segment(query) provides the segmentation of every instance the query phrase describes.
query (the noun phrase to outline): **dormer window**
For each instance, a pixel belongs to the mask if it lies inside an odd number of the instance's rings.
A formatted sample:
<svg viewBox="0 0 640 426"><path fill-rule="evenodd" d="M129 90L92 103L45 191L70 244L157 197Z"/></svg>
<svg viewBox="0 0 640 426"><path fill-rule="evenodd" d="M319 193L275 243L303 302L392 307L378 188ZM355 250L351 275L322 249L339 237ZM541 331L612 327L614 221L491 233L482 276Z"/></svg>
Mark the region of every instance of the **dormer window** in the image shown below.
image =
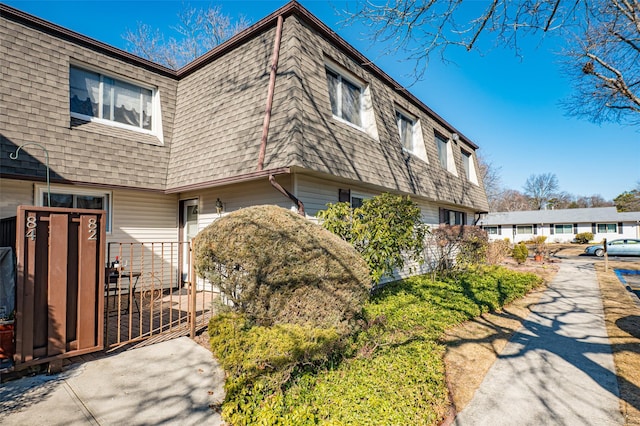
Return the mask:
<svg viewBox="0 0 640 426"><path fill-rule="evenodd" d="M410 152L414 152L414 126L415 122L402 113L397 111L396 112L396 119L401 142L403 149L404 149Z"/></svg>
<svg viewBox="0 0 640 426"><path fill-rule="evenodd" d="M335 116L359 127L362 127L362 88L346 79L340 74L328 68L326 70L328 87L330 98L332 111Z"/></svg>
<svg viewBox="0 0 640 426"><path fill-rule="evenodd" d="M458 176L457 170L454 161L452 146L451 141L444 136L437 132L435 132L435 138L436 142L439 161L442 168L446 170L456 176Z"/></svg>
<svg viewBox="0 0 640 426"><path fill-rule="evenodd" d="M71 66L69 75L70 89L70 110L71 116L82 120L103 122L103 123L136 130L154 133L155 129L159 127L159 123L155 97L155 90L105 75L98 72Z"/></svg>
<svg viewBox="0 0 640 426"><path fill-rule="evenodd" d="M478 181L472 154L464 150L461 150L463 167L467 180L474 184L478 185Z"/></svg>
<svg viewBox="0 0 640 426"><path fill-rule="evenodd" d="M412 154L424 161L428 162L422 131L419 120L403 110L396 109L396 120L400 139L403 150Z"/></svg>

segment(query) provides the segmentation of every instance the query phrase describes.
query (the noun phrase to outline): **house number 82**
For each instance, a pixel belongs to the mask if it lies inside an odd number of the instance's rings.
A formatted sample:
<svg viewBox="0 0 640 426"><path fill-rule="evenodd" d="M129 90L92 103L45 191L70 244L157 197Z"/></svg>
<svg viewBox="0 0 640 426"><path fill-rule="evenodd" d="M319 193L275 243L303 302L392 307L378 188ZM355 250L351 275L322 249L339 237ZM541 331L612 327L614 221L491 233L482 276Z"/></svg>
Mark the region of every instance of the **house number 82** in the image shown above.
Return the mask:
<svg viewBox="0 0 640 426"><path fill-rule="evenodd" d="M88 220L89 234L88 240L97 240L97 232L98 230L97 221L95 218L91 218Z"/></svg>

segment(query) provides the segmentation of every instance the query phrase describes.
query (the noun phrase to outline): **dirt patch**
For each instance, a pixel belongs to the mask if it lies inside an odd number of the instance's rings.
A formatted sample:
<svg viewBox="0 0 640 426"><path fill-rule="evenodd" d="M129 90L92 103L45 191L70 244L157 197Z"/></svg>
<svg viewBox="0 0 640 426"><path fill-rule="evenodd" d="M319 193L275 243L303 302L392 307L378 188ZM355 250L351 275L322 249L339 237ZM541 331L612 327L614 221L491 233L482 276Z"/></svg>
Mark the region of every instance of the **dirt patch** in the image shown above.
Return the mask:
<svg viewBox="0 0 640 426"><path fill-rule="evenodd" d="M508 259L504 265L520 272L532 272L541 276L544 280L544 284L531 292L526 296L506 306L499 312L485 314L478 318L464 323L459 326L449 330L445 333L444 340L447 347L444 359L447 377L455 412L459 412L468 404L487 372L512 336L520 327L523 320L528 316L531 306L535 305L546 289L546 283L550 282L559 269L559 264L555 262L549 262L541 263L529 261L522 265L518 265Z"/></svg>
<svg viewBox="0 0 640 426"><path fill-rule="evenodd" d="M625 288L615 274L613 269L631 269L640 270L640 265L620 262L609 262L609 270L605 273L603 264L595 265L603 301L607 331L610 339L614 360L620 393L620 406L626 425L640 425L640 308L637 303L637 299Z"/></svg>

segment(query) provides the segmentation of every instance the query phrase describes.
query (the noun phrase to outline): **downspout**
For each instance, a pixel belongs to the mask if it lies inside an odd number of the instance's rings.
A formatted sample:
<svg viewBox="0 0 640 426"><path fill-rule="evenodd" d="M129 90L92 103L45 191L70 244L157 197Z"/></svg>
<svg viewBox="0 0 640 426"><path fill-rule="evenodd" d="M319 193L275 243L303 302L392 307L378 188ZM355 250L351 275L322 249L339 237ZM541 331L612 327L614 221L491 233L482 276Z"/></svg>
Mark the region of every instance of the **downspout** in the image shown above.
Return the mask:
<svg viewBox="0 0 640 426"><path fill-rule="evenodd" d="M271 116L277 69L278 64L283 22L283 18L281 14L277 19L277 24L273 50L269 84L268 89L265 115L263 123L257 170L261 171L263 170L266 148ZM270 174L269 179L270 184L277 190L296 204L298 208L298 214L305 216L304 205L300 200L276 182L274 175Z"/></svg>

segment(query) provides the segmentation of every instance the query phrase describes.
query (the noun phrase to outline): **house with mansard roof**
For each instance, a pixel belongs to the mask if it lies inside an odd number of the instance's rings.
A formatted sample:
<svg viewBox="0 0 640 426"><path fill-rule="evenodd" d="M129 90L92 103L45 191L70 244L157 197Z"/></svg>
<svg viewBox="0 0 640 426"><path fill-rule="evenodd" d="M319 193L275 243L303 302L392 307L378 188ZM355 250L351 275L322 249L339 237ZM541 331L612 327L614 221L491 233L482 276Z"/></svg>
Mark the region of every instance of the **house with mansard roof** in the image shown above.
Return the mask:
<svg viewBox="0 0 640 426"><path fill-rule="evenodd" d="M489 235L490 240L509 238L512 242L529 241L538 236L547 236L546 242L572 242L579 233L593 233L593 241L601 241L605 238L608 240L624 238L640 238L640 212L617 212L616 207L601 207L599 208L586 208L520 211L506 212L492 212L483 216L478 223Z"/></svg>
<svg viewBox="0 0 640 426"><path fill-rule="evenodd" d="M397 82L294 0L179 70L175 71L0 3L0 50L2 57L0 87L0 219L16 216L17 205L47 205L49 192L46 183L45 149L50 177L51 206L105 209L108 217L107 241L186 241L222 214L252 205L273 204L296 210L310 217L330 203L346 200L357 206L363 199L384 192L410 195L421 208L425 223L472 224L489 208L475 157L478 146ZM8 156L23 146L17 161Z"/></svg>

